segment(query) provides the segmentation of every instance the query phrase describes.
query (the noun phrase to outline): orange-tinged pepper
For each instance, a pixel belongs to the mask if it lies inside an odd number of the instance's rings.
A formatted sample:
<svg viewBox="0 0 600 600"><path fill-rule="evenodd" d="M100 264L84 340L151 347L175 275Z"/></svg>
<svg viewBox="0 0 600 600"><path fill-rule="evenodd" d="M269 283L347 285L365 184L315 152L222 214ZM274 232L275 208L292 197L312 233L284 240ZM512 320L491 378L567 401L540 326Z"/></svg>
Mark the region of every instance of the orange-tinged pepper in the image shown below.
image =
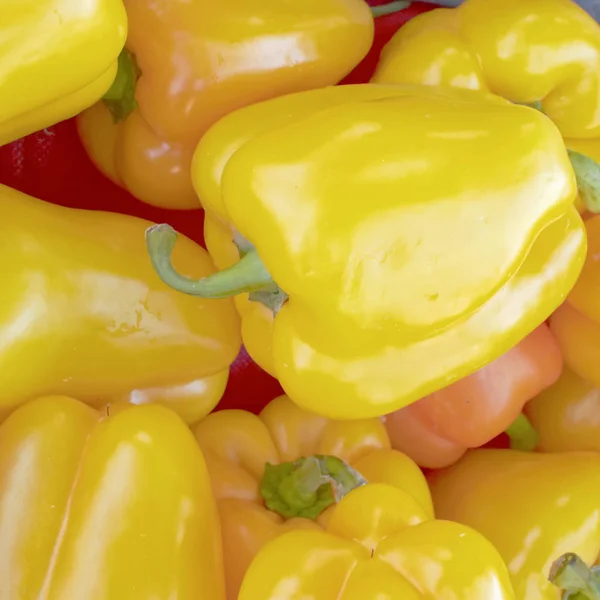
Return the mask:
<svg viewBox="0 0 600 600"><path fill-rule="evenodd" d="M372 43L374 28L371 12L364 0L299 0L291 3L278 0L226 0L222 2L206 0L124 0L129 19L128 52L121 64L122 81L107 94L108 105L100 103L82 114L79 120L80 135L88 152L101 171L141 200L160 207L180 209L198 208L198 201L190 181L190 165L194 149L204 132L221 117L240 107L288 93L336 84L366 55ZM120 121L113 124L109 106Z"/></svg>
<svg viewBox="0 0 600 600"><path fill-rule="evenodd" d="M142 600L162 598L225 600L221 543L217 511L203 457L187 427L174 413L160 406L131 407L110 417L68 397L55 396L36 399L16 410L0 427L0 597L24 600Z"/></svg>
<svg viewBox="0 0 600 600"><path fill-rule="evenodd" d="M402 453L392 450L381 420L333 421L304 411L283 396L272 401L258 416L237 409L210 414L192 429L204 454L220 512L228 600L241 599L268 600L310 597L316 600L340 598L340 586L354 565L361 564L362 578L356 574L351 587L357 595L367 585L367 578L379 573L380 577L364 600L390 590L390 599L420 598L443 591L444 598L467 600L513 599L507 573L491 544L471 530L455 524L435 521L427 484L418 466ZM436 579L429 577L432 568L440 574ZM291 576L296 583L281 583ZM451 560L439 559L442 552ZM244 581L249 566L252 574ZM265 545L276 539L274 546Z"/></svg>
<svg viewBox="0 0 600 600"><path fill-rule="evenodd" d="M513 445L528 443L527 437L522 436L520 430L514 432L511 426L519 417L526 402L554 383L560 376L563 364L559 346L546 325L542 324L515 347L485 367L449 386L396 412L385 417L385 422L393 447L405 453L421 466L429 468L441 468L456 462L470 448L482 446L505 430L511 435ZM531 445L535 447L537 440L534 434Z"/></svg>
<svg viewBox="0 0 600 600"><path fill-rule="evenodd" d="M239 318L230 300L203 300L183 296L164 285L156 275L148 258L144 242L144 232L149 222L118 214L70 209L46 203L5 187L0 187L0 203L4 216L1 226L1 245L6 258L3 273L3 291L0 301L0 322L2 330L0 349L0 369L3 374L0 392L0 418L22 403L41 395L67 394L98 406L127 395L136 403L148 402L152 398L174 406L188 400L185 410L188 420L196 420L211 411L222 395L229 368L240 348ZM178 251L177 261L188 274L207 275L215 271L207 251L186 239Z"/></svg>
<svg viewBox="0 0 600 600"><path fill-rule="evenodd" d="M551 330L558 341L566 364L579 376L600 387L600 370L598 366L600 358L600 216L594 216L585 221L588 243L588 254L581 275L565 302L553 314L550 321Z"/></svg>
<svg viewBox="0 0 600 600"><path fill-rule="evenodd" d="M193 180L207 211L207 244L219 266L233 265L211 278L193 281L178 274L168 259L177 235L167 224L149 229L147 240L154 265L164 282L189 294L210 297L250 294L237 302L243 319L243 340L254 360L279 379L287 395L300 406L332 418L365 418L390 413L471 373L503 354L541 324L564 299L582 268L585 251L584 226L573 205L577 185L559 132L547 117L530 108L517 106L491 94L446 88L364 84L304 92L253 105L224 117L202 138L194 157ZM254 308L258 301L272 311ZM400 136L411 142L398 146Z"/></svg>
<svg viewBox="0 0 600 600"><path fill-rule="evenodd" d="M373 81L381 83L417 83L436 86L440 85L490 91L516 103L535 105L554 121L563 135L578 176L580 194L577 205L580 210L600 211L600 167L598 163L598 150L591 151L587 141L593 139L592 147L600 144L600 25L572 0L466 0L456 9L439 8L417 16L398 31L384 48Z"/></svg>
<svg viewBox="0 0 600 600"><path fill-rule="evenodd" d="M0 146L71 117L95 103L110 88L117 72L117 59L125 43L127 32L126 13L121 0L2 0L0 8L0 80L2 84L2 94L0 100Z"/></svg>
<svg viewBox="0 0 600 600"><path fill-rule="evenodd" d="M538 450L548 452L591 451L600 452L600 389L581 378L569 369L565 367L559 381L526 404L525 411L538 436Z"/></svg>
<svg viewBox="0 0 600 600"><path fill-rule="evenodd" d="M600 551L600 453L556 453L546 454L505 450L478 449L470 451L455 465L430 475L430 485L437 518L452 520L470 526L485 536L498 550L505 561L513 583L516 597L520 600L556 600L562 596L548 578L552 563L564 553L577 553L589 566L597 561Z"/></svg>

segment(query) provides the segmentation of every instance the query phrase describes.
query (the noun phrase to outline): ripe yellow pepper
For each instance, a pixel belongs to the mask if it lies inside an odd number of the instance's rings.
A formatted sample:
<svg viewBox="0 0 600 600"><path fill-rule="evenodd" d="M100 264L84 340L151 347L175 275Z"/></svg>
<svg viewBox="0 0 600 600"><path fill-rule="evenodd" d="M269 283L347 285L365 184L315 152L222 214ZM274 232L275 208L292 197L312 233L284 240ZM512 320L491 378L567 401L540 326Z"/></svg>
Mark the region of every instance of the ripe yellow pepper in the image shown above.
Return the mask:
<svg viewBox="0 0 600 600"><path fill-rule="evenodd" d="M552 564L564 553L571 552L578 554L587 564L595 564L600 553L600 453L567 453L547 454L502 450L471 450L456 465L430 475L430 485L437 517L456 521L471 527L485 536L498 550L505 561L511 576L516 596L520 600L556 600L561 596L548 578Z"/></svg>
<svg viewBox="0 0 600 600"><path fill-rule="evenodd" d="M216 507L203 457L187 427L175 414L161 406L132 407L109 416L68 397L55 396L36 399L16 410L0 427L0 597L23 600L143 600L161 598L225 600L221 544Z"/></svg>
<svg viewBox="0 0 600 600"><path fill-rule="evenodd" d="M591 451L600 452L600 389L593 384L586 381L566 367L559 380L551 387L541 393L526 405L525 412L538 435L538 450L548 452Z"/></svg>
<svg viewBox="0 0 600 600"><path fill-rule="evenodd" d="M600 387L600 370L597 365L600 352L600 216L595 216L585 221L588 243L588 254L581 275L565 302L555 311L550 321L551 330L559 343L566 364L579 376Z"/></svg>
<svg viewBox="0 0 600 600"><path fill-rule="evenodd" d="M579 209L600 212L600 167L596 161L600 158L600 25L572 0L466 0L457 9L440 8L417 16L398 31L384 48L373 81L381 83L415 83L491 91L516 103L536 105L555 122L563 135L578 176L581 197L578 201Z"/></svg>
<svg viewBox="0 0 600 600"><path fill-rule="evenodd" d="M292 2L277 0L223 0L123 0L129 17L127 50L121 61L121 80L106 97L107 102L98 104L78 118L80 135L90 156L102 172L142 201L164 208L193 209L199 205L190 180L190 165L195 147L206 130L221 117L236 109L256 102L288 93L336 84L367 54L373 40L374 28L372 15L365 0L296 0Z"/></svg>
<svg viewBox="0 0 600 600"><path fill-rule="evenodd" d="M381 420L334 421L303 411L284 396L273 400L258 416L241 410L214 412L192 429L204 454L220 514L228 600L270 600L301 597L328 600L341 597L341 588L347 579L345 598L405 600L435 597L460 600L513 600L507 569L490 543L468 527L435 520L427 484L418 466L405 455L392 449ZM438 577L430 577L433 568Z"/></svg>
<svg viewBox="0 0 600 600"><path fill-rule="evenodd" d="M3 84L0 102L0 146L73 116L96 102L111 86L117 72L117 59L125 43L127 32L127 22L122 0L17 0L3 0L0 9L0 80Z"/></svg>
<svg viewBox="0 0 600 600"><path fill-rule="evenodd" d="M584 261L586 244L583 224L573 205L577 185L560 134L548 118L531 108L516 106L496 96L476 92L420 86L382 86L369 84L312 91L275 99L234 112L212 127L197 147L192 178L207 210L208 246L218 265L236 264L213 277L195 281L177 274L169 259L177 234L166 224L149 229L146 237L156 270L167 284L192 295L215 297L250 293L238 301L243 319L243 339L253 359L278 378L293 401L314 412L336 418L364 418L390 413L478 369L507 351L548 317L575 283Z"/></svg>
<svg viewBox="0 0 600 600"><path fill-rule="evenodd" d="M239 318L232 301L204 300L183 296L164 285L156 275L148 258L144 243L144 232L149 223L141 219L115 214L64 208L32 198L0 185L0 207L4 216L0 225L0 246L5 257L0 302L0 370L3 374L0 389L0 419L21 403L41 395L67 394L97 406L127 396L135 403L154 401L180 406L188 421L196 420L209 412L221 397L229 368L240 348ZM178 251L177 261L186 272L207 276L215 271L207 251L186 239Z"/></svg>

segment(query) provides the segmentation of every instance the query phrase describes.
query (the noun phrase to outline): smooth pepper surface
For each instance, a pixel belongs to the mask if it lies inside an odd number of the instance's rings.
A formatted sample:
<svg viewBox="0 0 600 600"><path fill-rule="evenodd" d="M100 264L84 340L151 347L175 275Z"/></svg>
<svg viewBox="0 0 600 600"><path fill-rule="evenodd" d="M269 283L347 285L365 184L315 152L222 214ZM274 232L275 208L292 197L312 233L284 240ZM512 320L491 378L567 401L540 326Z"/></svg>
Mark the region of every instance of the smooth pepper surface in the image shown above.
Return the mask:
<svg viewBox="0 0 600 600"><path fill-rule="evenodd" d="M541 102L543 110L554 121L565 138L600 138L600 26L585 11L569 0L467 0L455 9L440 8L417 16L398 31L383 50L373 81L384 83L419 83L436 86L442 85L491 91L516 103L527 104Z"/></svg>
<svg viewBox="0 0 600 600"><path fill-rule="evenodd" d="M196 393L192 413L183 411L190 422L208 413L220 399L229 368L240 348L239 318L231 300L203 300L178 294L162 283L153 270L144 245L144 232L149 223L141 219L111 213L70 209L43 202L5 187L0 187L0 204L4 217L1 226L0 246L5 257L0 305L0 366L3 376L0 392L0 416L4 416L18 405L41 395L66 394L99 406L110 400L127 396L136 403L162 399L167 405L179 386L179 397ZM176 260L185 272L202 276L215 272L207 251L186 239L178 251Z"/></svg>
<svg viewBox="0 0 600 600"><path fill-rule="evenodd" d="M545 452L600 451L600 388L581 378L566 366L559 380L552 386L527 403L525 410L539 437L538 449Z"/></svg>
<svg viewBox="0 0 600 600"><path fill-rule="evenodd" d="M554 121L563 135L578 174L580 189L576 204L580 211L600 212L600 167L598 163L600 134L600 25L572 0L467 0L455 9L440 8L418 16L397 32L383 49L373 80L380 83L420 83L490 91L517 103L536 106Z"/></svg>
<svg viewBox="0 0 600 600"><path fill-rule="evenodd" d="M327 600L335 598L379 598L384 592L389 599L439 597L467 600L513 599L505 567L490 543L467 527L435 520L427 484L418 466L402 453L392 450L385 429L379 419L346 421L330 420L304 411L284 396L273 400L258 416L238 409L213 413L192 428L206 460L220 514L228 599L281 600L303 597ZM339 498L337 490L328 503L314 509L320 493L342 488L340 480L331 481L322 475L316 484L305 467L318 457L325 461L341 459L356 479ZM290 468L280 481L272 479L272 470ZM357 567L342 595L340 588L352 567ZM319 494L307 493L318 488Z"/></svg>
<svg viewBox="0 0 600 600"><path fill-rule="evenodd" d="M589 565L596 563L600 552L600 454L583 452L543 454L510 450L479 449L470 451L457 463L447 469L434 472L429 479L437 518L457 521L473 528L485 536L498 550L505 561L513 583L516 597L520 600L557 600L562 595L548 580L551 564L564 553L575 552Z"/></svg>
<svg viewBox="0 0 600 600"><path fill-rule="evenodd" d="M207 211L207 246L220 267L235 259L237 234L256 251L269 274L288 297L274 319L242 306L245 345L255 360L280 380L287 394L301 406L334 418L362 418L391 412L441 388L487 364L511 348L548 317L571 289L582 267L586 244L582 222L572 205L577 187L560 134L548 118L533 109L514 105L494 96L477 92L419 86L383 86L368 84L306 92L257 104L231 114L212 127L196 149L192 179Z"/></svg>
<svg viewBox="0 0 600 600"><path fill-rule="evenodd" d="M404 452L422 467L439 468L453 464L471 448L482 446L506 430L518 417L526 403L545 389L551 387L561 375L563 364L560 348L546 324L542 324L513 348L488 365L461 380L385 417L385 424L394 448Z"/></svg>
<svg viewBox="0 0 600 600"><path fill-rule="evenodd" d="M204 459L186 425L172 412L161 406L130 407L112 416L63 395L36 399L18 408L0 427L0 597L24 600L146 600L150 598L177 598L181 600L225 600L221 543L217 512Z"/></svg>
<svg viewBox="0 0 600 600"><path fill-rule="evenodd" d="M600 216L593 216L585 221L588 244L588 252L581 275L564 303L553 314L550 321L550 327L561 347L565 362L576 374L600 387L600 371L598 367L598 359L600 352Z"/></svg>
<svg viewBox="0 0 600 600"><path fill-rule="evenodd" d="M209 126L228 113L243 106L288 93L336 84L367 54L374 36L373 17L364 0L302 0L291 2L276 0L223 0L124 0L129 20L127 48L137 62L139 80L130 74L129 88L135 87L136 106L130 105L114 125L109 110L102 102L82 114L79 120L81 138L91 158L103 172L143 201L164 208L187 209L199 208L188 173L194 148Z"/></svg>
<svg viewBox="0 0 600 600"><path fill-rule="evenodd" d="M110 87L117 72L117 59L125 43L127 32L127 16L121 0L3 0L0 9L0 79L2 83L2 95L0 101L0 146L76 115L96 102Z"/></svg>

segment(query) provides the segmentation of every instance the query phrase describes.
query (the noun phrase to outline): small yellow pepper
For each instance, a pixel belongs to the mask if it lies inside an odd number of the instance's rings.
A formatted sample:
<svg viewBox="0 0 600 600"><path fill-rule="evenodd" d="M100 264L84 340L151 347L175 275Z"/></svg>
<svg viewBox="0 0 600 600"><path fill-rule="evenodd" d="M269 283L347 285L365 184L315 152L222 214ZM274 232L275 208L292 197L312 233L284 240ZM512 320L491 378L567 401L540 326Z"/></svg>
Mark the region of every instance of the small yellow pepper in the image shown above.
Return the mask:
<svg viewBox="0 0 600 600"><path fill-rule="evenodd" d="M160 406L130 407L113 414L102 413L68 397L46 397L31 401L15 411L0 427L0 597L17 600L144 600L162 598L225 600L221 544L217 513L205 462L187 427L174 413Z"/></svg>
<svg viewBox="0 0 600 600"><path fill-rule="evenodd" d="M80 136L89 155L102 172L142 201L164 208L191 209L200 207L190 179L190 165L195 147L202 136L213 123L231 111L256 102L288 93L336 84L362 60L371 46L374 32L373 18L365 0L250 0L123 0L129 19L127 49L122 56L119 80L101 102L82 114L78 121Z"/></svg>
<svg viewBox="0 0 600 600"><path fill-rule="evenodd" d="M258 417L246 411L232 410L212 413L192 429L204 454L220 514L228 600L277 600L296 598L331 600L339 598L345 580L350 598L403 600L440 597L450 600L514 600L508 574L494 547L480 535L465 526L435 520L426 480L416 464L405 455L391 449L386 430L379 419L334 421L303 411L284 396L271 401ZM431 577L432 568L438 576Z"/></svg>
<svg viewBox="0 0 600 600"><path fill-rule="evenodd" d="M151 256L160 276L172 287L197 296L218 297L250 293L238 301L243 320L243 339L253 359L278 378L293 401L314 412L336 418L362 418L382 415L412 403L485 365L515 345L551 314L574 284L584 261L586 244L582 221L573 206L577 185L559 132L549 119L533 109L515 105L487 93L419 86L385 86L366 84L304 92L253 105L225 117L204 136L195 153L193 180L207 210L207 244L219 266L235 265L214 277L195 281L177 274L169 260L177 234L167 226L155 226L146 234Z"/></svg>
<svg viewBox="0 0 600 600"><path fill-rule="evenodd" d="M125 43L127 32L126 13L121 0L3 0L0 10L0 80L3 84L0 102L0 146L71 117L95 103L111 86L117 72L117 59Z"/></svg>
<svg viewBox="0 0 600 600"><path fill-rule="evenodd" d="M557 600L561 595L548 578L553 563L564 553L576 553L589 565L596 563L600 553L600 453L577 453L545 454L507 450L470 450L456 465L430 474L430 486L437 518L453 520L469 526L484 535L498 550L505 561L512 580L516 596L520 600Z"/></svg>
<svg viewBox="0 0 600 600"><path fill-rule="evenodd" d="M466 0L456 9L439 8L417 16L398 31L383 49L373 81L380 83L414 83L490 91L516 103L535 105L553 120L563 135L578 176L581 194L577 204L580 210L600 211L600 167L597 162L600 155L600 25L572 0Z"/></svg>
<svg viewBox="0 0 600 600"><path fill-rule="evenodd" d="M117 214L70 209L37 200L0 185L0 206L3 216L0 226L0 243L5 257L0 300L0 370L3 374L0 389L0 420L21 403L41 395L67 394L97 406L125 397L138 404L156 400L180 409L189 422L196 420L212 410L223 393L229 368L240 348L239 318L231 300L205 300L187 297L168 288L155 274L144 245L144 232L150 223L141 219ZM177 263L188 273L202 276L214 273L214 267L205 249L186 239L178 250Z"/></svg>
<svg viewBox="0 0 600 600"><path fill-rule="evenodd" d="M538 435L538 450L548 452L591 451L600 452L600 389L581 378L568 368L565 367L560 378L555 384L538 395L525 406L525 412Z"/></svg>

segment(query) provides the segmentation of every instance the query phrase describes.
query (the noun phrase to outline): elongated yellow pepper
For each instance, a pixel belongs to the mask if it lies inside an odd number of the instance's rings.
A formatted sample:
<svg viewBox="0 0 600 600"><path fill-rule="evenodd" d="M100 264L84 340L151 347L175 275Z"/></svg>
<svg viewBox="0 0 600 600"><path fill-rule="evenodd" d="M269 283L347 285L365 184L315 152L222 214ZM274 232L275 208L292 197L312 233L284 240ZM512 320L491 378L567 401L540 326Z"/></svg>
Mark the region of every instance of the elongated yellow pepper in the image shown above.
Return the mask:
<svg viewBox="0 0 600 600"><path fill-rule="evenodd" d="M144 232L150 223L130 216L96 211L75 210L43 202L0 185L0 209L4 216L0 225L0 248L6 258L2 271L2 293L0 297L0 370L3 374L0 389L0 421L19 405L39 396L55 394L70 395L97 407L120 400L127 400L135 404L160 403L172 407L191 423L209 413L223 395L229 368L240 348L239 319L232 301L202 301L176 293L163 284L152 269L144 244ZM178 262L184 270L202 275L214 273L214 266L205 250L188 240L181 244Z"/></svg>

